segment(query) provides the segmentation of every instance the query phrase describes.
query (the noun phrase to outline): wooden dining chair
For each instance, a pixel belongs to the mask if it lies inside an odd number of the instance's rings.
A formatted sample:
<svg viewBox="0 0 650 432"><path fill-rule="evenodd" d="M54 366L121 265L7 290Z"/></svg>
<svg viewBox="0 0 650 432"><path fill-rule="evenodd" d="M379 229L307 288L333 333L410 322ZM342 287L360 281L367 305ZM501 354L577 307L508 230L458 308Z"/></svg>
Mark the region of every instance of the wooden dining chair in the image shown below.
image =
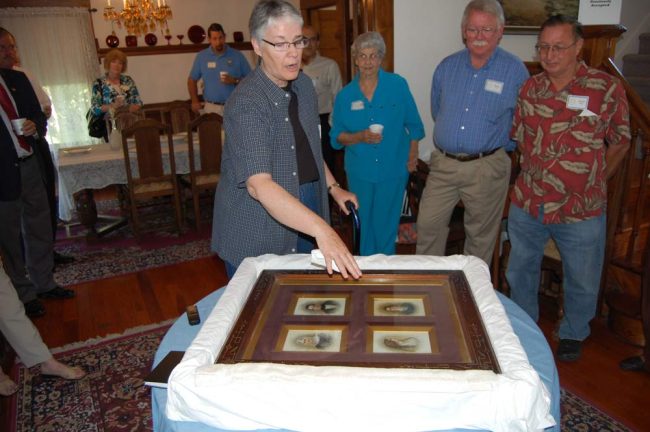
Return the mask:
<svg viewBox="0 0 650 432"><path fill-rule="evenodd" d="M196 230L200 230L200 207L199 203L200 193L206 191L214 191L220 179L222 148L222 117L214 112L199 116L188 125L188 147L190 171L189 175L182 176L181 180L185 186L191 190L193 204ZM197 149L201 162L197 165L195 149Z"/></svg>
<svg viewBox="0 0 650 432"><path fill-rule="evenodd" d="M143 114L139 111L133 112L129 112L128 109L120 109L115 112L113 122L114 126L120 131L122 131L130 127L138 121L144 118Z"/></svg>
<svg viewBox="0 0 650 432"><path fill-rule="evenodd" d="M173 101L168 104L166 110L167 112L165 116L171 126L173 134L184 133L187 131L188 126L192 119L192 112L189 103L182 101Z"/></svg>
<svg viewBox="0 0 650 432"><path fill-rule="evenodd" d="M176 177L176 172L171 127L151 119L143 119L137 121L130 127L122 131L122 142L127 178L128 200L134 233L139 237L140 231L140 224L138 212L138 204L153 198L167 196L171 198L175 212L176 228L180 234L182 224L180 198ZM165 143L168 150L169 172L165 173L164 165L165 160L162 149ZM130 146L129 137L134 137L134 146Z"/></svg>

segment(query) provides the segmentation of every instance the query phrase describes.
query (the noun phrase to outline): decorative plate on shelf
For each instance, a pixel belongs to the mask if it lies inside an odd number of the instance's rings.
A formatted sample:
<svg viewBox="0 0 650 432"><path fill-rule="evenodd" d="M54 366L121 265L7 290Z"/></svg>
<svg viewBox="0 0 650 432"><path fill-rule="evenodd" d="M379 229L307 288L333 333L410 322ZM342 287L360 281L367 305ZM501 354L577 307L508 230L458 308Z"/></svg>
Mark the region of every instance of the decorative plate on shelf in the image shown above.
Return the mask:
<svg viewBox="0 0 650 432"><path fill-rule="evenodd" d="M188 30L188 37L190 41L196 44L202 43L206 36L206 32L205 31L201 26L197 25L192 25Z"/></svg>
<svg viewBox="0 0 650 432"><path fill-rule="evenodd" d="M119 38L114 34L110 34L112 35L107 36L106 41L107 46L111 48L114 48L118 46L119 44Z"/></svg>
<svg viewBox="0 0 650 432"><path fill-rule="evenodd" d="M145 42L148 46L155 46L157 43L157 39L156 35L152 33L147 33L144 38Z"/></svg>
<svg viewBox="0 0 650 432"><path fill-rule="evenodd" d="M125 38L125 42L127 47L137 47L137 36L133 35L127 35Z"/></svg>

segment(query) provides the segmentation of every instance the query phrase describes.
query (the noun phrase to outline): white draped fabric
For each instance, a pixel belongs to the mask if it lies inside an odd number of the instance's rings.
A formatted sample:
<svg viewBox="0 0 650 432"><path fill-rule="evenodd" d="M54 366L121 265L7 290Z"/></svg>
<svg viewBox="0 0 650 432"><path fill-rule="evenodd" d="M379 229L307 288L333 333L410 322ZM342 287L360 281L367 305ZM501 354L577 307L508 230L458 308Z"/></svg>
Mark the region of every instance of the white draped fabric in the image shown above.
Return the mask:
<svg viewBox="0 0 650 432"><path fill-rule="evenodd" d="M0 25L10 31L15 37L22 66L33 74L41 83L53 102L53 113L48 123L48 140L54 147L68 147L86 145L99 141L89 137L86 124L85 115L90 105L92 83L99 74L99 66L88 9L77 7L24 7L26 8L0 8Z"/></svg>
<svg viewBox="0 0 650 432"><path fill-rule="evenodd" d="M507 432L540 430L553 425L549 392L530 363L491 284L488 266L478 258L469 256L436 257L430 256L392 256L376 255L356 258L362 270L416 269L421 270L462 270L468 280L501 369L501 374L483 370L458 370L289 365L277 363L249 362L234 364L214 364L260 272L265 269L312 269L309 255L263 256L245 259L179 364L172 372L168 384L166 414L169 419L177 421L196 421L221 429L243 430L271 428L318 432L343 431L407 432L458 428L490 430Z"/></svg>

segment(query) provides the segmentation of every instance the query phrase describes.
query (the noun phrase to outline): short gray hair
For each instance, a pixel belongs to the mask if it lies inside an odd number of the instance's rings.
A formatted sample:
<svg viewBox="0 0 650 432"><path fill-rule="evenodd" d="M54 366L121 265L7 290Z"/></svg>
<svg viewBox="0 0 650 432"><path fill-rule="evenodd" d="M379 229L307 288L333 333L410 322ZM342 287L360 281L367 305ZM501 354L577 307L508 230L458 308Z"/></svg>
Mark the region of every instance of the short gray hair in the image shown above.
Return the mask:
<svg viewBox="0 0 650 432"><path fill-rule="evenodd" d="M252 38L261 41L266 31L267 27L276 21L285 18L290 18L296 21L302 27L303 23L303 19L300 13L294 5L284 0L260 0L253 9L249 21L249 31Z"/></svg>
<svg viewBox="0 0 650 432"><path fill-rule="evenodd" d="M503 27L505 24L505 17L503 9L500 3L496 0L472 0L467 5L464 11L461 24L461 28L465 28L468 19L471 12L483 12L492 15L497 18L499 26Z"/></svg>
<svg viewBox="0 0 650 432"><path fill-rule="evenodd" d="M386 46L383 37L377 32L372 31L361 34L354 41L351 48L352 57L356 57L360 52L360 51L365 49L372 48L376 49L379 56L383 59L385 55L386 51Z"/></svg>

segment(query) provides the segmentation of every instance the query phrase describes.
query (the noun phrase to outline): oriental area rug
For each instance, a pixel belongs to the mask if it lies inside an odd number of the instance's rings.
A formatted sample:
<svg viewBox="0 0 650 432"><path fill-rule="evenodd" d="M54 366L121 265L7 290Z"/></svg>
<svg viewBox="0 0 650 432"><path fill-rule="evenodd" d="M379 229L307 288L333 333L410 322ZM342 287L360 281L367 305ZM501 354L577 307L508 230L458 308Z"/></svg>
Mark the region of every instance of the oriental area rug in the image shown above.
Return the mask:
<svg viewBox="0 0 650 432"><path fill-rule="evenodd" d="M58 283L65 286L143 270L195 259L210 256L211 221L203 219L200 231L195 230L193 220L186 220L185 226L179 235L172 226L173 218L170 211L156 216L147 232L136 238L128 225L101 238L88 241L85 237L86 229L73 222L69 226L61 225L57 233L56 252L74 257L76 261L56 267L55 278ZM117 200L105 200L97 203L98 211L103 214L114 215L120 214ZM202 215L210 215L209 209L202 209Z"/></svg>
<svg viewBox="0 0 650 432"><path fill-rule="evenodd" d="M46 431L152 431L150 389L144 385L143 380L150 370L155 352L170 323L130 330L122 335L94 340L66 348L62 351L54 350L56 358L68 364L80 366L87 371L88 376L76 383L57 379L43 379L34 368L28 369L19 364L15 366L12 375L20 387L12 407L9 432ZM561 390L562 431L578 431L582 432L601 431L630 431L625 426L571 393Z"/></svg>

